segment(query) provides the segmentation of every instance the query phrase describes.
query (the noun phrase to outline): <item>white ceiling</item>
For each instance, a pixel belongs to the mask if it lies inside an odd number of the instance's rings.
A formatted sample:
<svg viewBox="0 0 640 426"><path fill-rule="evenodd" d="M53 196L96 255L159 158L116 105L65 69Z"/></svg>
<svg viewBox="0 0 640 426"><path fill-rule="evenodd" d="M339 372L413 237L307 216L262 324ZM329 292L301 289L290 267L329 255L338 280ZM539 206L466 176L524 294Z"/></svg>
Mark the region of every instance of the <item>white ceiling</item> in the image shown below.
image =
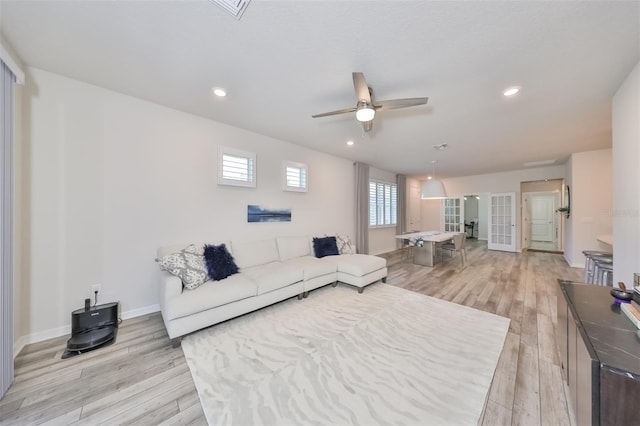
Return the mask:
<svg viewBox="0 0 640 426"><path fill-rule="evenodd" d="M430 160L438 160L437 172L441 178L522 169L525 162L554 159L563 164L569 153L611 147L611 98L640 57L640 1L569 2L485 1L468 2L392 1L252 1L239 21L209 1L0 1L0 32L26 64L245 129L354 160L365 162L381 169L421 177L431 171ZM312 114L356 106L351 72L363 71L378 100L429 96L428 106L378 112L372 132L365 134L353 114L311 119ZM500 93L511 84L523 87L520 95L509 100ZM210 87L223 86L230 95L216 99ZM434 151L433 144L449 143L447 151ZM356 142L352 148L345 144L350 138Z"/></svg>

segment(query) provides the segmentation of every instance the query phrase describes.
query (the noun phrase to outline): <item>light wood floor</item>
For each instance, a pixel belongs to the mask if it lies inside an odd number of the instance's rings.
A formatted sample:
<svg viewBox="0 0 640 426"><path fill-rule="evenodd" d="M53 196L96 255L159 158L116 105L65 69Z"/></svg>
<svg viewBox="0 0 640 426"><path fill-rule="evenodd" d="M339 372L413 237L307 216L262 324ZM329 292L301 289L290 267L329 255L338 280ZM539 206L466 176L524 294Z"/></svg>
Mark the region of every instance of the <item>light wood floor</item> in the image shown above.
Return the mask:
<svg viewBox="0 0 640 426"><path fill-rule="evenodd" d="M581 281L582 269L569 268L561 255L548 253L510 253L487 251L485 243L467 239L467 263L463 269L458 257L447 259L432 271L403 260L397 254L387 255L390 268L387 283L510 318L511 324L490 392L483 421L483 425L569 425L569 420L554 337L557 278ZM0 403L0 424L160 424L206 424L196 391L181 348L172 348L159 313L124 321L114 345L65 360L61 359L67 337L54 339L25 347L15 360L15 381Z"/></svg>

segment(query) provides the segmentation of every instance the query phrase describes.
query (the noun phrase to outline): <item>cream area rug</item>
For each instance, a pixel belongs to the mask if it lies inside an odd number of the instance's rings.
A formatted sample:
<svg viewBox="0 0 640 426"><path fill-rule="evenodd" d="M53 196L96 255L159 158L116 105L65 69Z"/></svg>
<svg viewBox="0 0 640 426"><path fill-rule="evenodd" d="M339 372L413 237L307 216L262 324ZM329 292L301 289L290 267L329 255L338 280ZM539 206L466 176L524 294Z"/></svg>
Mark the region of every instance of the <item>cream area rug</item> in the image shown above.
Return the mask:
<svg viewBox="0 0 640 426"><path fill-rule="evenodd" d="M363 294L358 294L356 288L343 285L325 287L312 292L303 300L291 299L184 337L182 344L208 423L212 425L345 425L349 424L370 425L476 425L479 421L509 326L509 319L380 283L367 286Z"/></svg>

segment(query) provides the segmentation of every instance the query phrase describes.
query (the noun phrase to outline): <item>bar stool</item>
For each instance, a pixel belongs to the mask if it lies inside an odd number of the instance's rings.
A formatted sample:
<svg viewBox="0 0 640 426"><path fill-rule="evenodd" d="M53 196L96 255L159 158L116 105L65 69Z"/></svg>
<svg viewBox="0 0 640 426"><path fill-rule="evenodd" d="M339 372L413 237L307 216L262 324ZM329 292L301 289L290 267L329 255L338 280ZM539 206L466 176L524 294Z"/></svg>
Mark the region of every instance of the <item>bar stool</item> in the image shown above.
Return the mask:
<svg viewBox="0 0 640 426"><path fill-rule="evenodd" d="M612 253L602 251L586 250L582 252L585 257L585 261L584 276L583 281L586 283L593 283L595 282L593 274L593 270L594 266L593 261L598 258L607 258L612 259L613 255Z"/></svg>
<svg viewBox="0 0 640 426"><path fill-rule="evenodd" d="M593 262L594 264L592 278L592 283L603 286L609 286L609 281L611 281L611 287L613 284L613 259L600 258L596 258Z"/></svg>

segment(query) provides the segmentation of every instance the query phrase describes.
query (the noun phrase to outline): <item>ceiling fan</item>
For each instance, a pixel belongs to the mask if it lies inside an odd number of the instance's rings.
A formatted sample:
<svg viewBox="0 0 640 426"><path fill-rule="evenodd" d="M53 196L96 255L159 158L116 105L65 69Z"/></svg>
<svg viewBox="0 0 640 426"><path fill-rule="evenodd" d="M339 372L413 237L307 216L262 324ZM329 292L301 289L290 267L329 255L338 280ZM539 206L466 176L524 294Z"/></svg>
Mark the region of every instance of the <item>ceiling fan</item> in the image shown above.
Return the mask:
<svg viewBox="0 0 640 426"><path fill-rule="evenodd" d="M369 132L372 128L373 120L377 110L395 109L423 105L427 103L428 97L398 99L382 101L374 101L372 97L373 91L368 85L362 72L352 72L357 103L356 107L344 109L313 115L312 118L316 118L348 113L355 112L357 120L361 122L365 132Z"/></svg>

